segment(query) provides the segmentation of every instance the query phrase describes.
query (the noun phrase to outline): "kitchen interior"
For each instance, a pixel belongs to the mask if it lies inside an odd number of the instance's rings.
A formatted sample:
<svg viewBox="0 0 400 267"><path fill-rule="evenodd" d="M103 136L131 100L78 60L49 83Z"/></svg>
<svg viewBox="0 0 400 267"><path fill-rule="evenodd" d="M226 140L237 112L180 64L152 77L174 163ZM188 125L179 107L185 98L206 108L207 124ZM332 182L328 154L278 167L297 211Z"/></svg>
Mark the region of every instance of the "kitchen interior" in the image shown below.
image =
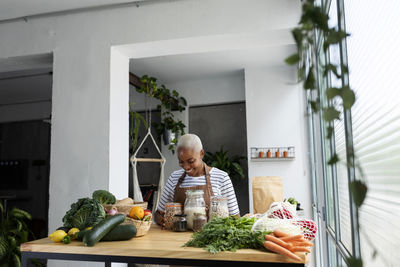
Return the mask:
<svg viewBox="0 0 400 267"><path fill-rule="evenodd" d="M294 66L288 66L283 60L296 51L296 44L289 32L297 24L302 2L252 3L243 11L239 2L218 1L212 10L194 0L182 1L137 1L110 8L105 7L72 11L77 6L65 6L65 13L51 13L51 6L41 10L34 6L24 15L45 13L26 19L27 28L8 39L0 53L0 197L5 211L15 206L31 214L29 240L42 239L52 244L48 237L63 223L63 216L79 198L90 197L97 190L107 190L119 200L130 198L136 200L134 171L137 175L144 203L143 210L151 212L150 221L154 219L157 193L162 191L159 184L161 170L166 180L179 166L176 152L171 150L171 140L165 141L155 128L151 128L156 146L148 139L140 146L148 131L142 122L138 128L137 145L133 149L129 111L136 112L149 124L162 122L157 99L148 97L138 91L140 78L146 75L157 78L157 83L177 92L187 103L183 111L172 109L174 116L185 125L185 132L197 134L201 140L205 151L214 154L224 150L230 158L239 157L243 176L231 177L241 216L255 220L253 213L281 215L290 210L289 215L300 220L311 220L303 229L318 226L318 231L305 234L314 243L301 252L302 266L353 266L347 256L363 255L363 266L394 266L398 257L389 247L399 243L392 238L372 239L379 247L371 245L365 232L375 234L379 222L372 214L388 217L383 232L392 231L395 238L400 237L391 222L396 221L397 214L386 214L386 209L398 211L398 185L396 181L398 157L391 152L398 144L396 121L396 94L393 89L396 83L391 72L386 74L393 82L387 82L383 95L359 91L367 78L356 71L349 73L360 102L353 109L354 142L370 181L369 196L360 212L361 229L355 229L354 207L351 202L347 177L352 175L351 168L338 164L337 169L325 164L331 149L336 148L341 158L346 158L347 118L336 124L334 140L324 141L324 123L321 116L311 113L310 100L313 96L302 89ZM171 239L192 238L192 232L181 233L158 229L155 223L144 222L145 214L132 240L132 249L149 246L146 240L156 243L155 235L171 234ZM374 96L382 110L373 109L375 121L390 121L368 137L364 134L370 125L361 106L371 106L370 96ZM267 257L291 266L296 258L289 259L263 248L252 254L254 261L265 262ZM342 23L336 14L348 0L328 1L322 3L331 17L330 23ZM20 16L8 17L4 16L0 28L7 37L12 29L19 29ZM137 158L158 158L161 151L166 163L138 162L135 171L130 161L139 146ZM358 63L357 41L348 41L349 65ZM341 63L348 58L334 47L323 60ZM35 263L50 266L71 266L72 262L43 258ZM26 45L27 31L37 28L42 29L33 40L37 47ZM321 89L339 83L332 75L324 81L318 75L317 82ZM185 265L196 263L177 257L157 263ZM228 27L213 9L228 8L226 20L235 24ZM157 13L169 19L150 23L146 16ZM274 8L285 14L280 17L269 12L268 16L258 11L261 7L267 10ZM275 200L268 200L254 193L257 185ZM103 15L115 19L108 28L97 27L103 22ZM349 19L349 29L358 32L362 23ZM108 212L113 209L131 219L130 210L121 210L112 205ZM127 28L140 21L145 21L143 30ZM160 21L174 25L169 36ZM348 18L355 14L356 5L348 4ZM141 257L155 258L147 250L138 250ZM229 265L226 252L219 252L220 260ZM244 13L247 20L240 24L234 18ZM243 260L240 249L232 259L238 261ZM100 242L87 250L103 246L113 242ZM282 202L278 212L269 203ZM183 243L171 242L172 249L181 248ZM76 240L64 246L83 246ZM74 261L72 266L89 266L82 262ZM105 256L94 261L111 263ZM60 25L51 25L58 17L62 17ZM197 24L186 14L191 14L201 22ZM291 207L284 199L296 204L293 212ZM105 263L89 263L90 266L103 266ZM216 255L202 254L205 260ZM368 147L363 139L368 140L374 149ZM182 26L182 20L190 21L189 25ZM382 12L391 10L389 3ZM79 29L79 22L88 26ZM386 98L393 101L382 105ZM177 10L185 11L181 18ZM111 266L126 266L115 262ZM82 35L74 34L77 27ZM136 14L133 20L128 11ZM386 129L390 134L379 134ZM38 266L31 261L27 266ZM360 34L357 38L368 38Z"/></svg>

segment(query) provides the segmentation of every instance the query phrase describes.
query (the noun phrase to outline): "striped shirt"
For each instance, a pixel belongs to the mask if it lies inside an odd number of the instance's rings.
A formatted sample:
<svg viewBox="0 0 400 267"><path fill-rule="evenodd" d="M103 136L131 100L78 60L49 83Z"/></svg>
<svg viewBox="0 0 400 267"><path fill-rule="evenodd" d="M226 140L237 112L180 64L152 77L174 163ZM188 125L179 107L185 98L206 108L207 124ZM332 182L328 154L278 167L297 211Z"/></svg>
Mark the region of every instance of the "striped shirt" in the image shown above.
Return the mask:
<svg viewBox="0 0 400 267"><path fill-rule="evenodd" d="M239 214L239 210L237 201L233 186L230 178L227 173L214 167L210 171L210 180L213 192L215 196L222 196L228 198L228 207L230 215L235 215ZM173 202L174 196L174 191L179 179L185 171L181 169L172 173L166 183L161 196L158 207L158 211L165 211L165 203ZM205 176L193 177L186 174L185 178L180 187L188 187L206 185L206 181Z"/></svg>

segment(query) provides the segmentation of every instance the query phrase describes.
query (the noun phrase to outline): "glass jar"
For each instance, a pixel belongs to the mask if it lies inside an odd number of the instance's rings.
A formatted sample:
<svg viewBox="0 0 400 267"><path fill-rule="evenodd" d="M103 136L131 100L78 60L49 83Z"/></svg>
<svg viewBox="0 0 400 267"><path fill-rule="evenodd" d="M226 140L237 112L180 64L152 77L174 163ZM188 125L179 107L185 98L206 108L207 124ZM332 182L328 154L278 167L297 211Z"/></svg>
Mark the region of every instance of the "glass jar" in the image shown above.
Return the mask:
<svg viewBox="0 0 400 267"><path fill-rule="evenodd" d="M182 232L187 231L187 223L186 214L176 214L175 216L174 214L173 225L173 230L177 232Z"/></svg>
<svg viewBox="0 0 400 267"><path fill-rule="evenodd" d="M173 230L174 218L175 215L181 215L182 213L182 209L183 205L180 203L174 202L170 202L172 203L166 203L165 206L165 228L169 230Z"/></svg>
<svg viewBox="0 0 400 267"><path fill-rule="evenodd" d="M212 198L211 196L210 203L209 216L210 220L217 217L229 217L228 201L226 197L218 196L213 196Z"/></svg>
<svg viewBox="0 0 400 267"><path fill-rule="evenodd" d="M193 231L197 232L200 231L207 222L207 218L206 213L194 213L193 224Z"/></svg>
<svg viewBox="0 0 400 267"><path fill-rule="evenodd" d="M206 207L204 197L204 191L202 190L187 190L186 193L186 198L184 208L184 212L187 216L187 221L188 229L193 229L193 223L194 213L206 213Z"/></svg>

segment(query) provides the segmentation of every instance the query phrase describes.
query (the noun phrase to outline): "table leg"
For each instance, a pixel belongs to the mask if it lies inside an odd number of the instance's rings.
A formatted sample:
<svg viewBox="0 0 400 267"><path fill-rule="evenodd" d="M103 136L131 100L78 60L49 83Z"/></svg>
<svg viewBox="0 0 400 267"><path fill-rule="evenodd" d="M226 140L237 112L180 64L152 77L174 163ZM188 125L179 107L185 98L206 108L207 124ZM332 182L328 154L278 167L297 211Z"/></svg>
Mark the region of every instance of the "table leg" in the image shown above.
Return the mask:
<svg viewBox="0 0 400 267"><path fill-rule="evenodd" d="M105 262L105 267L111 267L111 262Z"/></svg>
<svg viewBox="0 0 400 267"><path fill-rule="evenodd" d="M26 253L20 253L22 254L21 257L21 267L26 267L28 266L28 262L29 258L24 254Z"/></svg>

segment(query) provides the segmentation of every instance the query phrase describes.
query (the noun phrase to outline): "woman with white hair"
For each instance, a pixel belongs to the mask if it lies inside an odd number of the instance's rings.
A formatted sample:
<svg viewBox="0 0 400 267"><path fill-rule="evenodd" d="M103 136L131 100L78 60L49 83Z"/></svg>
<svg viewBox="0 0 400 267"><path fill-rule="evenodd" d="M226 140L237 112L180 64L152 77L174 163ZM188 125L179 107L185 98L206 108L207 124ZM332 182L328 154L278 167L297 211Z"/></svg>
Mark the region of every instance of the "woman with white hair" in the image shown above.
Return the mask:
<svg viewBox="0 0 400 267"><path fill-rule="evenodd" d="M228 198L228 204L229 214L239 216L239 210L234 190L230 178L227 173L214 167L209 167L203 162L204 152L200 138L194 134L187 134L180 137L177 146L177 156L179 161L179 165L182 169L175 171L171 174L163 190L157 210L155 214L155 221L162 226L164 225L165 204L171 202L178 202L184 204L187 190L203 190L206 206L209 207L211 196L222 196Z"/></svg>

